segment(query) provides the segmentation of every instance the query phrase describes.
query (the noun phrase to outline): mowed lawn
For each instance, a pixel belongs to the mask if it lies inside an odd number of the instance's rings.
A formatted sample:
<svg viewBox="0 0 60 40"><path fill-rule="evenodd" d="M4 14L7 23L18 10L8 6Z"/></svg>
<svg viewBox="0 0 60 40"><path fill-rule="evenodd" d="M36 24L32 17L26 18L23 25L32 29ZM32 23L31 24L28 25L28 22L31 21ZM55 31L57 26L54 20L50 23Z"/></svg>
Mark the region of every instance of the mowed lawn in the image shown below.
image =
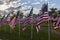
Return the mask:
<svg viewBox="0 0 60 40"><path fill-rule="evenodd" d="M19 25L18 23L14 29L11 29L7 24L3 24L5 25L0 26L0 39L5 40L48 40L48 36L49 38L48 34L48 30L43 30L43 29L38 32L37 34L36 30L35 26L36 28L36 24L32 24L31 26L31 24L27 25L27 29L23 31L22 28L22 24ZM50 40L60 40L60 35L58 35L50 31ZM48 24L47 26L48 23L43 23L42 22L41 27L48 27ZM50 28L51 26L52 28L52 23L49 23ZM31 28L32 26L32 30Z"/></svg>

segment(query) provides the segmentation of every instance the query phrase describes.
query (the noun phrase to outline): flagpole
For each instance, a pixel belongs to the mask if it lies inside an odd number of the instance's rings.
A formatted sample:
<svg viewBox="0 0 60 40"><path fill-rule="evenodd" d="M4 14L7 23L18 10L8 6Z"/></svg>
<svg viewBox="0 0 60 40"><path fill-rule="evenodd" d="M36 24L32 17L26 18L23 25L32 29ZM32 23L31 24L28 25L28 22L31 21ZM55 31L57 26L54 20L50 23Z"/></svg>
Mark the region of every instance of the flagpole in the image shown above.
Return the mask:
<svg viewBox="0 0 60 40"><path fill-rule="evenodd" d="M33 37L33 22L31 23L31 40L32 40ZM33 14L32 14L32 20L31 21L33 21ZM32 7L33 8L33 7ZM33 12L32 13L33 13Z"/></svg>
<svg viewBox="0 0 60 40"><path fill-rule="evenodd" d="M11 27L8 29L10 29L10 33L13 33L11 31ZM11 21L11 20L10 19L10 21Z"/></svg>
<svg viewBox="0 0 60 40"><path fill-rule="evenodd" d="M47 7L48 17L48 40L50 40L50 26L49 28L50 24L49 26L50 19L49 21L50 16L49 18L48 6L48 3L47 0L45 0L45 4L46 2L47 4L46 3Z"/></svg>
<svg viewBox="0 0 60 40"><path fill-rule="evenodd" d="M4 16L2 25L5 25L4 21L5 17L5 13L4 12ZM4 32L6 32L6 26L4 29Z"/></svg>
<svg viewBox="0 0 60 40"><path fill-rule="evenodd" d="M20 20L19 20L19 38L20 38ZM18 19L20 19L20 14L19 14L19 16L18 16L19 18ZM20 12L19 12L20 13Z"/></svg>
<svg viewBox="0 0 60 40"><path fill-rule="evenodd" d="M32 40L33 36L33 22L31 25L31 40Z"/></svg>
<svg viewBox="0 0 60 40"><path fill-rule="evenodd" d="M49 18L49 11L48 13L48 40L50 40L50 26L49 28L50 24L49 26L50 19L49 21L50 16Z"/></svg>
<svg viewBox="0 0 60 40"><path fill-rule="evenodd" d="M50 30L49 23L49 19L48 21L48 40L50 40Z"/></svg>
<svg viewBox="0 0 60 40"><path fill-rule="evenodd" d="M50 40L50 28L49 25L50 27L49 22L50 22L49 19L50 18L49 15L48 8L47 7L47 9L48 15L48 40ZM49 1L45 0L45 3L47 3L47 6L48 7L48 2Z"/></svg>
<svg viewBox="0 0 60 40"><path fill-rule="evenodd" d="M10 32L11 34L13 30L12 30L10 26ZM12 12L9 14L12 14L13 10ZM10 20L11 22L11 17Z"/></svg>
<svg viewBox="0 0 60 40"><path fill-rule="evenodd" d="M4 19L5 21L5 13L4 13L3 24L1 25L6 25ZM6 31L6 26L4 29L5 33Z"/></svg>
<svg viewBox="0 0 60 40"><path fill-rule="evenodd" d="M19 39L20 37L20 20L19 22Z"/></svg>

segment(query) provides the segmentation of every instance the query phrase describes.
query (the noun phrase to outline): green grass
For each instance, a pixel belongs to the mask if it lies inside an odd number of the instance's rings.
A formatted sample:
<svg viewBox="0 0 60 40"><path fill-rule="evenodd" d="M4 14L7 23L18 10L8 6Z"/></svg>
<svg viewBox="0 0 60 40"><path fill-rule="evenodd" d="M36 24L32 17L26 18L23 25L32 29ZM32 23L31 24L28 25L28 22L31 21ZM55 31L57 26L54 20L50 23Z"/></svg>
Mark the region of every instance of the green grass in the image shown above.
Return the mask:
<svg viewBox="0 0 60 40"><path fill-rule="evenodd" d="M51 32L50 37L51 40L60 40L60 35L56 34Z"/></svg>
<svg viewBox="0 0 60 40"><path fill-rule="evenodd" d="M14 29L12 29L6 24L5 24L1 26L0 29L0 39L5 40L31 40L31 28L32 26L31 25L27 25L27 29L24 31L22 31L22 24L18 25L18 23ZM46 30L41 30L37 33L35 28L36 26L36 24L33 24L33 27L32 32L33 32L32 36L32 40L48 40L48 31ZM60 40L60 35L54 34L56 33L51 33L51 40ZM49 25L45 25L48 23L42 23L41 26L43 27L47 27ZM51 24L50 22L50 26L53 26ZM19 32L19 30L20 30L20 31Z"/></svg>

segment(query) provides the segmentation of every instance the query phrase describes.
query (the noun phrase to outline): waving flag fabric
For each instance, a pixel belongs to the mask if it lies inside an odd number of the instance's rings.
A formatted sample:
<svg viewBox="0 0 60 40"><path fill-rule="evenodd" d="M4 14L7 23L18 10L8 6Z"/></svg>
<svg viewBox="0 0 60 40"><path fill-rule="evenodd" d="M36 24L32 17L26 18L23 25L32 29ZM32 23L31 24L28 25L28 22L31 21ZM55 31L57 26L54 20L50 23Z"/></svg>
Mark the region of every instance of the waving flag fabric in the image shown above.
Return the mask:
<svg viewBox="0 0 60 40"><path fill-rule="evenodd" d="M10 12L5 18L4 22L5 20L5 23L9 23L10 21Z"/></svg>
<svg viewBox="0 0 60 40"><path fill-rule="evenodd" d="M40 16L38 18L36 29L37 32L39 32L40 28L40 24L45 21L48 21L49 16L48 13L48 5L46 3L43 8L44 8L44 13Z"/></svg>
<svg viewBox="0 0 60 40"><path fill-rule="evenodd" d="M25 20L23 24L23 26L22 30L25 30L28 23L30 23L32 19L33 8L32 8L28 16Z"/></svg>
<svg viewBox="0 0 60 40"><path fill-rule="evenodd" d="M5 17L5 14L0 20L0 24L3 24L5 20L4 21Z"/></svg>
<svg viewBox="0 0 60 40"><path fill-rule="evenodd" d="M53 23L54 29L56 29L60 27L60 17L55 17L57 18L53 19Z"/></svg>
<svg viewBox="0 0 60 40"><path fill-rule="evenodd" d="M43 21L48 21L49 16L48 13L49 12L45 12L43 16Z"/></svg>
<svg viewBox="0 0 60 40"><path fill-rule="evenodd" d="M45 13L39 17L37 17L37 26L36 27L37 33L40 28L39 24L40 25L43 21L44 22L48 21L49 17L47 12Z"/></svg>
<svg viewBox="0 0 60 40"><path fill-rule="evenodd" d="M38 20L36 26L36 30L38 33L40 29L40 25L43 21L42 22L43 18L39 18L41 19L36 19Z"/></svg>
<svg viewBox="0 0 60 40"><path fill-rule="evenodd" d="M9 25L12 29L14 29L17 21L17 19L19 15L19 10L17 14L17 16L16 14L10 22Z"/></svg>

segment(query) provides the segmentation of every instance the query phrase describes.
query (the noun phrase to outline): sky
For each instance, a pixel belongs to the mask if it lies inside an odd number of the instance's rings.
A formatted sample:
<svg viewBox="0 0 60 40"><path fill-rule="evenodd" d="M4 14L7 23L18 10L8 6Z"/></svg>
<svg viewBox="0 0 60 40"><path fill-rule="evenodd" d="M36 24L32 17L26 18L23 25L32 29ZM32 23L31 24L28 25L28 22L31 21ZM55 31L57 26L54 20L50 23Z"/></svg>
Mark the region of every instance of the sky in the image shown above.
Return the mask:
<svg viewBox="0 0 60 40"><path fill-rule="evenodd" d="M46 1L47 3L47 0L21 0L20 3L21 5L25 5L29 7L30 9L30 7L39 8L37 9L41 8L42 4Z"/></svg>
<svg viewBox="0 0 60 40"><path fill-rule="evenodd" d="M41 8L43 4L44 3L48 2L49 6L49 8L54 7L60 8L60 4L59 6L60 2L60 0L13 0L9 2L8 1L10 0L5 1L7 0L1 1L3 0L0 0L0 10L4 10L10 7L14 6L15 7L19 5L23 5L28 7L28 8L32 7L37 8ZM2 3L3 1L3 5Z"/></svg>
<svg viewBox="0 0 60 40"><path fill-rule="evenodd" d="M0 10L4 11L9 8L12 7L17 8L15 7L22 6L21 10L22 9L25 10L23 9L28 9L32 7L34 8L34 13L38 13L44 3L48 3L48 8L56 7L56 8L60 9L60 0L2 0L4 1L0 0ZM26 13L29 12L28 10ZM25 13L24 10L23 12Z"/></svg>
<svg viewBox="0 0 60 40"><path fill-rule="evenodd" d="M54 7L58 8L59 10L60 8L60 0L48 0L49 6L49 8Z"/></svg>
<svg viewBox="0 0 60 40"><path fill-rule="evenodd" d="M30 6L36 8L41 8L43 4L44 3L48 2L49 6L49 8L53 7L60 8L60 0L21 0L20 2L22 5L26 5L30 7Z"/></svg>

